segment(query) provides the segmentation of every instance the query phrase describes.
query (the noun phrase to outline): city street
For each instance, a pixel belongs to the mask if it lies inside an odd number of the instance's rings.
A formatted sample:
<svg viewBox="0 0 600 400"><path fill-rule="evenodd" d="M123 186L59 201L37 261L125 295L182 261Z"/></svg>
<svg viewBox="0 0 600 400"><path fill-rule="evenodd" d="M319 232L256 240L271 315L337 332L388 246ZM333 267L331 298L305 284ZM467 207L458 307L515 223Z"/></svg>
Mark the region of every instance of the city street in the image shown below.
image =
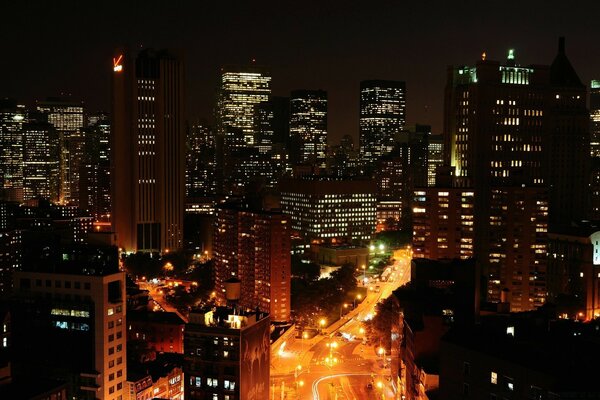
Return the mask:
<svg viewBox="0 0 600 400"><path fill-rule="evenodd" d="M348 399L395 399L395 393L390 375L389 365L384 354L379 354L376 347L363 344L364 332L361 320L372 317L376 303L387 297L397 288L407 283L410 279L410 251L399 251L394 254L395 261L392 267L393 274L388 282L376 282L380 288L379 292L369 290L366 299L353 310L327 328L323 329L323 333L312 338L296 338L293 328L273 345L271 355L271 399L341 400Z"/></svg>

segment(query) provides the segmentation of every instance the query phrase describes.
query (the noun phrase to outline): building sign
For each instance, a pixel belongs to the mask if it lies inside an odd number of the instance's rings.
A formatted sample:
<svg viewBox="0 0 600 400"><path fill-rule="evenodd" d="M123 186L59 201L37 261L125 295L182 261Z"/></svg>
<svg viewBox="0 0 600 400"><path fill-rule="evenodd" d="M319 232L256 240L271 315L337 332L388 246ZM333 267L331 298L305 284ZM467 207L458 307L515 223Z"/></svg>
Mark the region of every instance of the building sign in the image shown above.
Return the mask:
<svg viewBox="0 0 600 400"><path fill-rule="evenodd" d="M113 58L113 68L114 72L120 72L124 69L123 68L122 62L123 56L122 54L115 58Z"/></svg>

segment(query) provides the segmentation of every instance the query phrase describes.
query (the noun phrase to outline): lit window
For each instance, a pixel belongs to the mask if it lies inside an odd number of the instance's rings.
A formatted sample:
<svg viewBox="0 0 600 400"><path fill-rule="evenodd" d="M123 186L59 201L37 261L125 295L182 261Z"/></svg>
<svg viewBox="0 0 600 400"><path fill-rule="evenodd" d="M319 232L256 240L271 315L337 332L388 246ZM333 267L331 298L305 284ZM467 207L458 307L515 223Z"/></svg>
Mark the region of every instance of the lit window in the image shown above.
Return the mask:
<svg viewBox="0 0 600 400"><path fill-rule="evenodd" d="M107 311L107 315L110 316L114 314L114 308L109 308Z"/></svg>
<svg viewBox="0 0 600 400"><path fill-rule="evenodd" d="M506 331L507 335L510 335L514 337L514 326L510 326L508 327L507 327Z"/></svg>
<svg viewBox="0 0 600 400"><path fill-rule="evenodd" d="M497 384L498 382L498 377L496 372L491 372L491 383L493 384Z"/></svg>

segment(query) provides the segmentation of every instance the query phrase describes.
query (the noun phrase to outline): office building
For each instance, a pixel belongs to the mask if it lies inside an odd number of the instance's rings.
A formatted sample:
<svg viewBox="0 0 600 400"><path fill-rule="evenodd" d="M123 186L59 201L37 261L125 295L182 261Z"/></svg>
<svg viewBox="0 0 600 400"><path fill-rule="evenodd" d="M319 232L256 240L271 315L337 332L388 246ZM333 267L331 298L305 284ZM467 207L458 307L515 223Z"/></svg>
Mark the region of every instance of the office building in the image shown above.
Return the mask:
<svg viewBox="0 0 600 400"><path fill-rule="evenodd" d="M216 207L213 246L213 255L216 287L219 298L224 303L226 282L233 276L241 281L241 289L240 306L269 313L273 322L285 322L290 320L291 304L291 281L290 230L288 217L279 211L266 211L254 210L245 206L233 204L224 204Z"/></svg>
<svg viewBox="0 0 600 400"><path fill-rule="evenodd" d="M61 178L60 161L61 163L59 132L50 124L43 121L33 120L23 125L22 137L23 141L23 153L22 157L23 165L22 169L23 173L23 201L39 199L46 199L52 202L61 202Z"/></svg>
<svg viewBox="0 0 600 400"><path fill-rule="evenodd" d="M290 137L297 141L300 145L299 152L299 158L301 163L308 163L322 168L326 168L327 140L327 92L320 90L297 90L291 92L290 99Z"/></svg>
<svg viewBox="0 0 600 400"><path fill-rule="evenodd" d="M165 252L183 248L183 216L185 189L185 148L184 103L184 69L182 57L167 50L156 51L148 49L138 54L134 61L127 54L117 53L113 61L113 104L111 134L111 168L112 208L111 219L113 230L117 235L117 244L126 251Z"/></svg>
<svg viewBox="0 0 600 400"><path fill-rule="evenodd" d="M110 120L107 114L103 113L100 113L90 116L90 121L84 133L85 143L85 154L84 156L85 166L82 172L81 180L82 182L81 187L82 193L80 205L81 208L88 211L97 221L110 221L111 206L110 173Z"/></svg>
<svg viewBox="0 0 600 400"><path fill-rule="evenodd" d="M226 400L248 399L269 400L270 370L270 324L268 314L250 312L228 307L219 307L212 309L193 310L190 314L190 321L186 326L184 339L185 359L184 366L185 384L185 400L219 399Z"/></svg>
<svg viewBox="0 0 600 400"><path fill-rule="evenodd" d="M405 125L406 91L405 82L396 81L370 80L361 82L360 87L360 118L359 122L360 128L360 152L365 163L370 166L379 158L388 153L393 149L395 136L403 130Z"/></svg>
<svg viewBox="0 0 600 400"><path fill-rule="evenodd" d="M59 378L67 381L69 398L110 400L124 397L127 366L126 343L125 274L119 271L117 249L81 246L48 246L49 242L36 241L36 246L28 246L30 257L26 259L23 270L14 273L14 300L11 304L11 317L14 352L13 374L22 378L31 377Z"/></svg>
<svg viewBox="0 0 600 400"><path fill-rule="evenodd" d="M218 121L217 134L224 136L226 150L233 151L248 146L255 146L255 125L256 107L260 104L269 100L271 93L271 76L263 67L249 66L242 67L228 66L221 69L221 80L219 90L217 116Z"/></svg>
<svg viewBox="0 0 600 400"><path fill-rule="evenodd" d="M23 201L23 147L22 126L27 117L25 107L10 99L2 99L0 102L0 199L10 201Z"/></svg>
<svg viewBox="0 0 600 400"><path fill-rule="evenodd" d="M59 150L60 191L59 198L59 202L66 204L71 204L78 205L80 200L80 195L79 190L81 169L83 168L84 146L83 132L82 130L85 126L85 118L84 114L85 110L83 104L66 99L56 98L48 98L46 101L37 101L37 111L42 112L47 117L47 122L54 126L58 134Z"/></svg>
<svg viewBox="0 0 600 400"><path fill-rule="evenodd" d="M289 216L292 230L300 234L306 243L313 241L330 241L334 240L351 241L370 240L375 230L376 220L377 187L374 181L366 179L349 179L320 176L306 176L301 178L287 178L280 181L281 205L283 213Z"/></svg>

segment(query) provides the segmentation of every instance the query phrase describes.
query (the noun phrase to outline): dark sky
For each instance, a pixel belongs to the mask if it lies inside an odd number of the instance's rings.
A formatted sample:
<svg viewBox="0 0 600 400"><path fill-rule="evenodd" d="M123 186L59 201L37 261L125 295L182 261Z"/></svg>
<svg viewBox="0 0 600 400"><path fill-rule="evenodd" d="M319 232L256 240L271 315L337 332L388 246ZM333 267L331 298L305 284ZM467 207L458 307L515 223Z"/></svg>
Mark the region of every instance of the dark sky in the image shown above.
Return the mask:
<svg viewBox="0 0 600 400"><path fill-rule="evenodd" d="M219 66L226 64L246 63L253 58L272 70L274 95L285 95L297 88L328 90L329 96L329 122L330 142L337 142L345 134L358 135L358 87L362 79L391 79L407 81L407 123L430 123L436 133L441 133L446 66L453 64L473 64L485 50L489 59L504 59L508 48L515 48L517 62L521 64L550 64L556 52L558 36L566 35L568 56L584 82L600 75L600 0L535 0L373 1L227 1L223 0L167 1L29 1L1 1L0 41L3 54L0 60L0 96L16 98L27 103L63 92L71 93L74 100L84 100L91 111L109 108L112 49L122 45L133 47L171 47L183 49L187 56L188 117L211 117Z"/></svg>

